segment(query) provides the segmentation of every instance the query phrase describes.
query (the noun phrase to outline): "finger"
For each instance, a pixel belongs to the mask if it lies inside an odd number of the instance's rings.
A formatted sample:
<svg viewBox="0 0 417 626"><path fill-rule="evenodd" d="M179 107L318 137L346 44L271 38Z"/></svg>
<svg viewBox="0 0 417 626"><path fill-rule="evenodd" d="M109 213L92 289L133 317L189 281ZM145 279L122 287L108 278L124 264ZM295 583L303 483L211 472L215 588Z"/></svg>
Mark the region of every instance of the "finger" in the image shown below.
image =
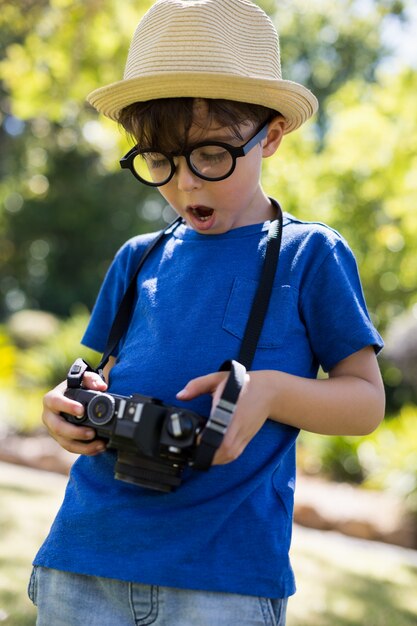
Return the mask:
<svg viewBox="0 0 417 626"><path fill-rule="evenodd" d="M51 411L46 410L43 414L43 421L51 435L55 438L73 440L88 441L94 439L96 435L95 429L88 427L79 426L66 421L65 418Z"/></svg>
<svg viewBox="0 0 417 626"><path fill-rule="evenodd" d="M58 414L62 412L71 414L75 416L82 417L84 413L84 408L82 404L65 396L57 390L53 390L53 391L45 395L43 403L45 413L51 412L53 414Z"/></svg>
<svg viewBox="0 0 417 626"><path fill-rule="evenodd" d="M209 393L213 394L221 383L225 381L227 374L219 372L196 378L188 382L186 386L179 392L176 397L181 400L189 400L201 395Z"/></svg>
<svg viewBox="0 0 417 626"><path fill-rule="evenodd" d="M252 428L247 428L247 420L245 416L245 412L237 406L233 414L232 418L220 445L215 454L213 460L213 465L229 463L237 459L243 452L255 433Z"/></svg>
<svg viewBox="0 0 417 626"><path fill-rule="evenodd" d="M83 387L93 390L106 391L108 384L95 372L86 372L83 377Z"/></svg>
<svg viewBox="0 0 417 626"><path fill-rule="evenodd" d="M104 441L100 440L95 440L92 442L87 443L76 440L69 440L58 437L54 439L59 443L59 445L69 452L89 456L93 456L102 453L106 449L106 445Z"/></svg>
<svg viewBox="0 0 417 626"><path fill-rule="evenodd" d="M70 452L87 455L93 455L102 452L106 447L105 443L101 440L97 439L95 430L88 427L77 426L68 422L62 417L51 412L45 412L43 418L50 434L63 448Z"/></svg>
<svg viewBox="0 0 417 626"><path fill-rule="evenodd" d="M244 438L237 433L229 433L228 430L220 446L216 452L213 459L213 465L230 463L238 458L244 451L249 441L247 438Z"/></svg>

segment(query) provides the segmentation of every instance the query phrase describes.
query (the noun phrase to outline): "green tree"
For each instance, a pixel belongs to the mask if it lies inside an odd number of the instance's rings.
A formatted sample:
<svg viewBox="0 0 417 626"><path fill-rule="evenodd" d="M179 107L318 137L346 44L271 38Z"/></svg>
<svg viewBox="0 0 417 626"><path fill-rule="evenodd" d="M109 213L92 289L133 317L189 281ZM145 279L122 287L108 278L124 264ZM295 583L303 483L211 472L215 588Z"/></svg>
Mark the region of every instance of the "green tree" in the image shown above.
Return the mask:
<svg viewBox="0 0 417 626"><path fill-rule="evenodd" d="M42 307L66 316L76 300L91 305L111 256L123 240L143 230L156 229L163 223L163 204L157 193L142 188L129 175L117 171L118 160L128 144L113 122L99 118L85 102L85 95L98 86L120 79L132 31L141 14L152 4L151 0L135 0L122 5L114 0L24 0L18 4L3 3L0 12L0 204L0 291L3 296L0 317L23 306ZM270 191L282 199L286 210L331 223L346 235L358 256L370 305L381 324L413 301L414 275L411 261L414 226L407 207L414 193L410 179L412 154L411 89L415 89L414 73L404 71L401 77L393 77L394 92L388 81L378 74L380 63L388 55L381 36L384 20L407 18L407 3L393 0L366 3L366 11L359 0L313 3L304 0L259 0L259 4L270 13L281 34L283 77L303 81L320 97L320 114L314 123L285 141L281 153L268 167L265 175ZM387 167L381 153L388 154L380 133L387 133L392 157ZM401 124L396 118L401 108Z"/></svg>
<svg viewBox="0 0 417 626"><path fill-rule="evenodd" d="M417 275L415 271L415 247L417 239L417 217L413 208L417 201L417 188L415 176L417 161L417 130L413 107L414 94L417 88L417 72L407 69L395 77L387 73L379 77L378 83L367 85L358 80L349 81L333 96L328 99L327 106L330 113L331 132L327 133L322 150L317 153L317 140L311 133L311 129L306 128L304 142L293 136L286 138L279 153L267 165L267 181L269 190L282 199L286 208L307 219L325 221L340 231L348 240L355 252L362 276L369 305L381 329L385 328L391 319L417 302Z"/></svg>
<svg viewBox="0 0 417 626"><path fill-rule="evenodd" d="M73 305L80 301L91 307L99 285L116 249L129 235L160 226L163 205L147 201L149 193L128 176L114 174L120 156L127 147L126 139L113 124L97 121L97 115L85 101L86 94L100 84L120 79L133 25L151 2L128 3L122 10L114 0L78 2L59 0L32 2L28 0L24 19L20 7L7 4L4 12L0 11L2 60L0 66L2 97L0 101L2 141L0 151L0 290L4 296L0 302L0 317L23 306L48 309L62 315L69 315Z"/></svg>
<svg viewBox="0 0 417 626"><path fill-rule="evenodd" d="M283 77L301 82L312 90L321 104L317 118L317 126L321 135L327 131L328 117L327 98L337 92L340 87L353 78L359 78L366 82L375 82L377 70L381 62L390 52L382 37L384 22L389 19L407 20L407 2L388 0L364 3L359 0L340 0L336 2L326 0L316 3L303 0L284 0L274 3L275 8L273 17L280 33L282 52Z"/></svg>

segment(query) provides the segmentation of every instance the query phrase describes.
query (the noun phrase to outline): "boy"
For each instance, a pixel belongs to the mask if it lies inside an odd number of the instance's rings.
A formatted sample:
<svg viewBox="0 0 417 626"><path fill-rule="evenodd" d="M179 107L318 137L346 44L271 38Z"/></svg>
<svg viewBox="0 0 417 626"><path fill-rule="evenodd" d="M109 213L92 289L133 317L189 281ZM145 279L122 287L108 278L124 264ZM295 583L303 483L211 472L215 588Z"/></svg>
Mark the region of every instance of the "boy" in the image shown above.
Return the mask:
<svg viewBox="0 0 417 626"><path fill-rule="evenodd" d="M163 494L113 479L115 458L91 430L66 423L59 412L82 415L83 407L63 395L64 383L45 396L43 419L52 436L67 450L82 454L73 467L64 502L48 537L37 556L29 593L38 606L38 624L122 626L136 623L160 626L285 624L286 602L295 589L289 557L295 476L295 441L300 428L324 434L365 434L373 430L384 416L384 394L375 354L383 345L367 314L354 259L345 241L330 228L284 215L281 253L268 310L255 355L230 425L208 472L187 469L181 486L175 493ZM158 0L143 18L133 38L123 80L93 92L88 99L98 110L116 120L134 137L136 146L122 161L142 183L155 186L184 222L147 259L137 278L137 297L128 331L105 369L108 386L93 372L84 375L84 387L125 395L137 392L208 415L223 389L226 374L217 371L221 362L238 354L263 261L268 225L277 216L277 203L266 196L260 184L261 162L277 151L283 135L298 128L317 110L316 98L304 87L281 79L277 34L267 15L248 0ZM114 315L136 265L151 236L139 236L127 242L118 253L103 284L83 342L103 352ZM330 374L328 380L316 380L319 364Z"/></svg>

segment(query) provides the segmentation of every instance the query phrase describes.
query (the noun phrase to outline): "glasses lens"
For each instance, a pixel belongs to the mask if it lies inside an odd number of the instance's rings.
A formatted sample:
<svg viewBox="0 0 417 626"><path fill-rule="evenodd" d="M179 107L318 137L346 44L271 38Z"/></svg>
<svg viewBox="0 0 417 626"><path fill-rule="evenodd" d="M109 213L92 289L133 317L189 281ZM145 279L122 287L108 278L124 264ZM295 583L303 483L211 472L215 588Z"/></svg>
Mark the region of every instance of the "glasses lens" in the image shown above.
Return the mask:
<svg viewBox="0 0 417 626"><path fill-rule="evenodd" d="M195 171L208 179L214 179L223 177L228 175L233 168L233 158L229 151L223 147L214 145L207 145L205 146L199 147L192 151L190 155L190 161Z"/></svg>
<svg viewBox="0 0 417 626"><path fill-rule="evenodd" d="M162 184L171 177L172 165L169 159L164 154L156 152L145 152L136 155L133 162L133 166L138 176L145 181L154 184Z"/></svg>

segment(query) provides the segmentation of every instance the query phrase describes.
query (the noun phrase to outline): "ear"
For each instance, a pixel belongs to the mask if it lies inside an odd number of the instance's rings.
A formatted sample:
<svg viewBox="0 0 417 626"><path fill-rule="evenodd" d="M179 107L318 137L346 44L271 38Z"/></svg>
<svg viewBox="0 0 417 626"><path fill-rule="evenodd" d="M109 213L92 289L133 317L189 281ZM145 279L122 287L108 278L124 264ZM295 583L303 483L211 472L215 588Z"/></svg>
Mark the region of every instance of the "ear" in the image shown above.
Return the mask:
<svg viewBox="0 0 417 626"><path fill-rule="evenodd" d="M269 122L268 127L268 133L263 144L262 149L262 157L265 158L273 155L277 150L281 142L284 133L285 123L283 116L279 115Z"/></svg>

